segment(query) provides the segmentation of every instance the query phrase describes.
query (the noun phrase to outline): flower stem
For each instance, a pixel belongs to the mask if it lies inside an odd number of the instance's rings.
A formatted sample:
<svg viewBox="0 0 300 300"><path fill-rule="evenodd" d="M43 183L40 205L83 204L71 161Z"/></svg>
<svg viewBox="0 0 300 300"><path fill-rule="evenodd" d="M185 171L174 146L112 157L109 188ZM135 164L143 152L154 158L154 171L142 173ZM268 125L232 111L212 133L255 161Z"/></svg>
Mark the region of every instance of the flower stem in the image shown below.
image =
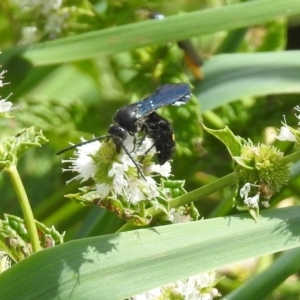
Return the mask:
<svg viewBox="0 0 300 300"><path fill-rule="evenodd" d="M236 178L236 174L233 172L211 183L185 194L170 200L170 207L172 208L176 208L180 206L184 206L185 205L198 200L226 187L231 186L237 183ZM151 207L149 210L152 209Z"/></svg>
<svg viewBox="0 0 300 300"><path fill-rule="evenodd" d="M295 162L296 162L300 160L300 150L297 151L291 154L285 156L279 161L286 164L288 163Z"/></svg>
<svg viewBox="0 0 300 300"><path fill-rule="evenodd" d="M224 188L232 185L236 184L236 177L235 173L231 173L213 182L195 190L170 200L170 207L175 208L192 202L197 201L206 196ZM163 212L153 207L145 210L145 215L155 217ZM130 230L136 228L131 223L126 223L116 232L121 232Z"/></svg>
<svg viewBox="0 0 300 300"><path fill-rule="evenodd" d="M11 179L13 184L20 204L24 217L24 219L29 236L33 252L36 252L40 250L40 244L39 240L36 226L34 218L28 198L26 192L19 174L15 165L11 165L11 166L5 169L8 173Z"/></svg>
<svg viewBox="0 0 300 300"><path fill-rule="evenodd" d="M227 175L213 182L181 196L170 200L170 208L174 208L188 204L192 202L197 201L206 196L224 188L233 185L237 183L236 175L233 171L233 173ZM300 150L293 153L283 157L280 161L285 164L293 162L300 160ZM154 217L162 213L162 211L152 207L146 210L142 210L140 206L140 211L144 213L143 217L144 216L150 216ZM131 230L137 228L133 224L127 223L120 228L117 232L121 232Z"/></svg>
<svg viewBox="0 0 300 300"><path fill-rule="evenodd" d="M139 208L139 214L141 217L145 217L145 205L144 201L140 201L138 202Z"/></svg>

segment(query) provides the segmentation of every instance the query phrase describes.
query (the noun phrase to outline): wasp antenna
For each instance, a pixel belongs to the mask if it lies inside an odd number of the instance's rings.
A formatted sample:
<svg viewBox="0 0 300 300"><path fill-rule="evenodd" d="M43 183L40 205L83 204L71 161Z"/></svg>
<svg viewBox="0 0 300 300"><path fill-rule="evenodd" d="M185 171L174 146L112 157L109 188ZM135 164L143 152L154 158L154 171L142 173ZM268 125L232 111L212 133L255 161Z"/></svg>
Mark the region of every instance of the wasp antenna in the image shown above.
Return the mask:
<svg viewBox="0 0 300 300"><path fill-rule="evenodd" d="M106 138L110 137L110 135L103 135L105 136L97 137L95 138L84 142L73 145L69 147L65 148L55 154L58 155L59 155L63 153L78 147L82 146L86 144L92 143L92 142L100 140Z"/></svg>
<svg viewBox="0 0 300 300"><path fill-rule="evenodd" d="M142 178L146 181L147 181L140 167L137 163L132 157L122 142L121 145L125 152L129 157L134 164L137 169L138 173L139 174L140 174Z"/></svg>

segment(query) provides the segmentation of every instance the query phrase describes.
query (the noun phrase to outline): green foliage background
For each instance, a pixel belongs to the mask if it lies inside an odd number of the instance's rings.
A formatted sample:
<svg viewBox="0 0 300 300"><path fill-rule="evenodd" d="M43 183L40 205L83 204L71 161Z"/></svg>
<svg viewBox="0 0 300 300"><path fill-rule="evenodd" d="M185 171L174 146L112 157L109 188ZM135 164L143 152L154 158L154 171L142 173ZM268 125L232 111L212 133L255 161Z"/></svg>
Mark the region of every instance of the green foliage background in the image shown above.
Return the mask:
<svg viewBox="0 0 300 300"><path fill-rule="evenodd" d="M27 46L17 46L17 41L21 26L20 17L7 0L0 5L1 66L7 70L5 81L11 83L1 90L2 98L12 92L11 101L21 107L14 112L15 118L0 122L1 138L15 134L22 128L32 126L42 130L50 142L39 149L34 149L23 157L18 166L37 220L62 232L66 231L65 241L105 235L114 233L125 223L112 213L95 207L83 207L64 198L65 194L75 192L81 183L73 181L66 185L74 174L61 172L61 158L54 154L82 136L88 139L105 133L117 108L139 100L155 90L160 84L183 81L192 83L194 97L185 107L161 109L161 114L172 122L178 145L172 168L174 179L186 180L185 188L189 191L211 183L232 171L232 162L225 148L218 140L203 133L200 124L200 119L210 128L218 129L228 125L235 134L256 142L268 142L266 133L271 129L276 134L284 115L289 126L298 125L292 108L299 104L300 82L300 50L286 50L288 29L300 23L300 4L298 0L264 0L229 3L222 1L65 1L64 6L73 5L78 9L72 16L72 24L53 41L43 35L39 43ZM221 248L215 253L202 255L205 244L197 239L191 248L183 248L180 241L176 240L176 229L172 229L175 241L173 247L178 253L164 252L171 265L187 256L186 261L175 270L170 267L169 274L159 275L160 264L146 259L157 247L151 243L151 234L141 229L140 234L145 236L146 254L141 259L141 268L133 255L139 251L134 242L125 252L107 259L116 259L117 265L104 265L111 270L125 271L123 278L106 276L102 264L94 262L96 269L92 274L81 268L92 252L88 246L97 249L98 241L102 241L100 253L113 254L113 248L126 243L127 233L72 242L34 255L0 277L0 292L13 296L13 289L8 283L11 276L19 275L16 282L22 288L22 272L33 265L32 284L43 270L37 268L42 264L49 270L46 281L56 285L52 292L44 294L38 284L24 296L14 294L21 299L30 299L30 295L43 295L47 299L71 297L81 299L86 294L95 299L100 292L101 299L121 299L167 282L217 268L233 262L268 254L267 266L272 268L274 258L271 253L300 246L294 239L299 233L295 226L291 235L295 244L285 247L284 236L277 235L280 246L274 248L272 230L264 252L259 250L265 223L245 222L243 215L236 228L244 228L247 235L243 245L239 245L245 255L239 256L237 245L232 244L232 256L228 260L223 257L230 250L221 247L235 242L235 238L227 239L226 230L216 238L217 243L206 246ZM240 214L232 206L232 189L227 187L194 202L204 219ZM183 54L174 41L190 38L205 61L203 68L204 77L202 81L195 79L183 62ZM293 166L293 178L271 201L272 209L285 201L290 206L299 203L299 167ZM10 181L3 173L0 179L0 212L22 216ZM261 291L271 299L297 299L300 291L299 283L285 283L274 291L278 284L299 268L291 271L274 285L262 286ZM243 275L247 278L258 272L265 259L261 258L255 270L244 270L245 274L232 272L218 285L224 296L234 290L243 282ZM138 20L135 12L142 7L148 7L167 16L164 21ZM58 269L45 263L47 257L53 262L64 253L74 252L82 253L64 264L60 260ZM155 267L147 276L154 278L149 285L146 277L136 286L124 281L129 275L133 282L154 263ZM207 236L226 227L229 218L216 220L207 232ZM193 267L193 263L201 266L201 259L224 260L221 264L212 263L202 268ZM275 141L274 144L287 154L292 151L292 145ZM135 272L128 273L122 263L133 256L130 266L136 267ZM280 227L281 212L275 209L274 226ZM229 299L245 299L245 293L250 297L254 291L249 289L240 296L225 297ZM78 286L69 281L73 274L81 282ZM291 208L287 217L298 222ZM200 231L209 223L204 222L196 228ZM298 251L289 255L297 261ZM192 241L197 232L187 235ZM116 282L120 286L116 292L113 286ZM185 236L190 230L182 226ZM107 250L101 248L106 243L110 245ZM277 274L285 274L282 268ZM271 218L266 211L265 218ZM69 291L76 289L76 295ZM257 247L251 249L256 241Z"/></svg>

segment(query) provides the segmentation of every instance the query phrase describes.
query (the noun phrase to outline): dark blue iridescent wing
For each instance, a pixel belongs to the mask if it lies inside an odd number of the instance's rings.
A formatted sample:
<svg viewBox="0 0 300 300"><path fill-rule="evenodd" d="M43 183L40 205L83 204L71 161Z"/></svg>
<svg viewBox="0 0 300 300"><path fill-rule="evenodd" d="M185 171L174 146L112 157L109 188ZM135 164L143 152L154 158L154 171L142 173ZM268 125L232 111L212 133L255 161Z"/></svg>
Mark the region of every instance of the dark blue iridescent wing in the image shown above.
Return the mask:
<svg viewBox="0 0 300 300"><path fill-rule="evenodd" d="M152 112L164 106L171 105L176 105L178 106L186 103L191 97L191 93L189 84L183 83L179 83L177 84L168 84L161 86L152 94L140 101L134 104L136 108L136 114L137 118L141 118L148 115Z"/></svg>

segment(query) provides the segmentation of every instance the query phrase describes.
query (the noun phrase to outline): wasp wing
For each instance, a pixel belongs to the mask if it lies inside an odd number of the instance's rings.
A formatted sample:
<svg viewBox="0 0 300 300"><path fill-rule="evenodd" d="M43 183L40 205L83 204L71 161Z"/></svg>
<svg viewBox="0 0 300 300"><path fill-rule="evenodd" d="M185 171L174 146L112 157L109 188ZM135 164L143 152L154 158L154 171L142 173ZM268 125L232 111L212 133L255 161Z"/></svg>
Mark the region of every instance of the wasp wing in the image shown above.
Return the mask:
<svg viewBox="0 0 300 300"><path fill-rule="evenodd" d="M136 108L136 115L139 119L148 115L159 108L169 105L177 105L177 106L185 104L189 100L191 96L190 86L185 83L179 83L177 84L168 84L161 86L152 94L142 100L138 102L133 104Z"/></svg>

